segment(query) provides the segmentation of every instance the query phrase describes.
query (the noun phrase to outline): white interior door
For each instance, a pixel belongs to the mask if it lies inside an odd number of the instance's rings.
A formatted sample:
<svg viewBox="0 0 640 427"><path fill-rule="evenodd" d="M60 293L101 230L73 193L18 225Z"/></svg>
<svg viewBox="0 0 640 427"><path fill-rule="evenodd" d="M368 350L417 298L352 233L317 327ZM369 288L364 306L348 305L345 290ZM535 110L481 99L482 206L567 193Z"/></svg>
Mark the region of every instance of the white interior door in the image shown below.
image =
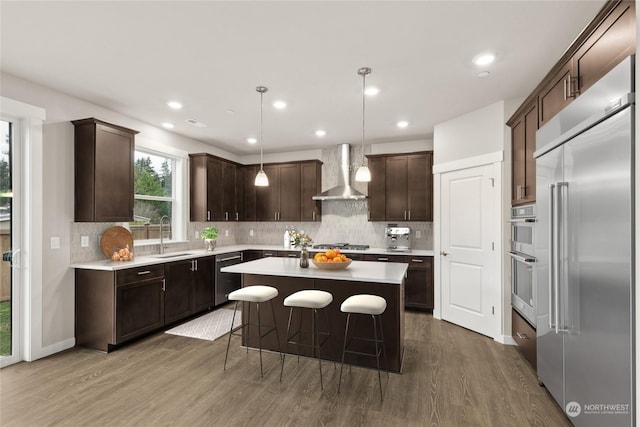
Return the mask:
<svg viewBox="0 0 640 427"><path fill-rule="evenodd" d="M443 173L441 177L441 190L440 251L442 319L491 337L498 337L500 317L497 313L500 291L500 280L494 265L494 240L494 209L493 166L486 165Z"/></svg>

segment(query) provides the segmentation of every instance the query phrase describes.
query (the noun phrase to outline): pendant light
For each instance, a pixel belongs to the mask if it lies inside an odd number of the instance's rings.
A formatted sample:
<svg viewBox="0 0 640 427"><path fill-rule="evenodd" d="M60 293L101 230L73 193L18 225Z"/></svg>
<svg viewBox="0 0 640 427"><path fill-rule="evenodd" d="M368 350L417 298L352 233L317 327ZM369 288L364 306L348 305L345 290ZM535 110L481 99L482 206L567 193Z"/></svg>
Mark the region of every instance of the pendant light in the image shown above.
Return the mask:
<svg viewBox="0 0 640 427"><path fill-rule="evenodd" d="M371 173L369 169L364 162L364 150L365 128L365 81L367 75L371 74L371 68L364 67L357 70L357 74L362 76L363 80L362 97L362 135L361 148L362 152L361 159L361 165L357 170L355 180L359 182L371 182Z"/></svg>
<svg viewBox="0 0 640 427"><path fill-rule="evenodd" d="M255 178L254 185L264 187L269 185L269 181L267 176L263 169L263 94L268 91L268 88L263 86L257 86L256 91L260 93L260 152L260 169Z"/></svg>

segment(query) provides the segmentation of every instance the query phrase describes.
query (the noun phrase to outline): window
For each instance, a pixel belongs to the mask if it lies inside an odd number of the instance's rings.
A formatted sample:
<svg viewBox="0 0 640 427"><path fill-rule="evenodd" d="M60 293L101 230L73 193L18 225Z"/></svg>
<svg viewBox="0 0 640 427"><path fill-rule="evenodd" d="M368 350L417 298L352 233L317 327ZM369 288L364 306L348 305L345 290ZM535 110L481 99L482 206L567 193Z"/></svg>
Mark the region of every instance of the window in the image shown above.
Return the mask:
<svg viewBox="0 0 640 427"><path fill-rule="evenodd" d="M137 148L135 152L134 177L134 221L130 223L129 227L135 241L156 240L160 238L160 221L164 218L163 229L163 237L167 240L175 240L182 237L178 226L182 206L179 188L180 175L179 173L181 160L161 153L144 150Z"/></svg>

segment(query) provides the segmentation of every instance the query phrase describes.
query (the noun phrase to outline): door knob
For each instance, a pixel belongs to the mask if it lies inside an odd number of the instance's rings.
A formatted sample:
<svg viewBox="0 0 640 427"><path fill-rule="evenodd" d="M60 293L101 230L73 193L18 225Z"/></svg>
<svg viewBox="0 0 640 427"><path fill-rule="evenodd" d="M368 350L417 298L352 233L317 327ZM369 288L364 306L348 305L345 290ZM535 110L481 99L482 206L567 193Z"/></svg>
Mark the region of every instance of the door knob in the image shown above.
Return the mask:
<svg viewBox="0 0 640 427"><path fill-rule="evenodd" d="M442 251L439 253L443 256L447 256L448 254L447 252L443 251Z"/></svg>

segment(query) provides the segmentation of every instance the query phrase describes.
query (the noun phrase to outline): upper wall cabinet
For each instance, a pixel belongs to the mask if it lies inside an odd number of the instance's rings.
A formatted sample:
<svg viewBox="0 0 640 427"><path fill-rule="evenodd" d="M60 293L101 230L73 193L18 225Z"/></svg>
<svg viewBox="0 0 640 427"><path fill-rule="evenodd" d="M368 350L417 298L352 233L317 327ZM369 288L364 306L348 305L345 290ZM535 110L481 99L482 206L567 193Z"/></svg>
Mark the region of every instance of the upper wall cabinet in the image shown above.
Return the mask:
<svg viewBox="0 0 640 427"><path fill-rule="evenodd" d="M535 191L536 187L535 182L536 177L534 153L535 149L535 135L538 128L538 118L537 103L532 102L524 112L516 117L514 121L510 122L512 138L512 205L515 206L535 202L536 196Z"/></svg>
<svg viewBox="0 0 640 427"><path fill-rule="evenodd" d="M237 164L208 154L190 154L190 221L239 221L239 211L237 201Z"/></svg>
<svg viewBox="0 0 640 427"><path fill-rule="evenodd" d="M127 222L133 220L134 178L134 142L136 131L101 121L94 118L71 121L75 127L74 147L75 151L74 165L75 193L75 222Z"/></svg>
<svg viewBox="0 0 640 427"><path fill-rule="evenodd" d="M376 155L367 156L372 176L372 180L368 183L369 215L369 221L432 221L433 192L432 169L433 159L431 151L410 154Z"/></svg>

